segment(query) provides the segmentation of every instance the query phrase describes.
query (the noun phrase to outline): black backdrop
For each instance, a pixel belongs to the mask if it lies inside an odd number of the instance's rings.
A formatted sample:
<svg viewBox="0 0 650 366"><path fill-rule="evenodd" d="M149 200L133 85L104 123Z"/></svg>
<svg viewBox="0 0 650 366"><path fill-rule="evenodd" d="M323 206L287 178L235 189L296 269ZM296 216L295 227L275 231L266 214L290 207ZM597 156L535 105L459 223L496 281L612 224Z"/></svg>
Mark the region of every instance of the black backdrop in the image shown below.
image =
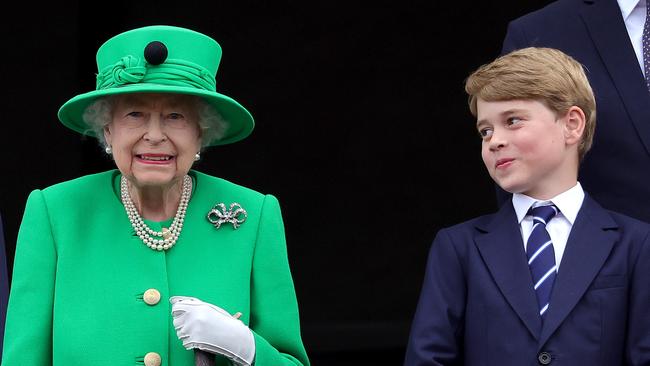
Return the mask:
<svg viewBox="0 0 650 366"><path fill-rule="evenodd" d="M3 216L9 261L14 257L15 237L30 190L114 167L93 139L86 139L62 126L55 117L59 106L74 95L94 89L95 53L100 44L114 34L136 27L157 24L184 26L213 36L225 51L217 77L217 89L247 107L257 122L252 136L239 143L205 151L197 169L278 197L283 208L291 266L299 301L304 341L314 365L397 365L401 362L431 240L439 228L495 210L494 189L480 159L480 143L466 105L463 83L469 72L498 55L508 20L540 7L549 1L417 2L201 2L122 1L102 2L61 1L37 5L26 0L15 5L18 11L3 13L2 38L2 112L0 149L3 165L0 209Z"/></svg>

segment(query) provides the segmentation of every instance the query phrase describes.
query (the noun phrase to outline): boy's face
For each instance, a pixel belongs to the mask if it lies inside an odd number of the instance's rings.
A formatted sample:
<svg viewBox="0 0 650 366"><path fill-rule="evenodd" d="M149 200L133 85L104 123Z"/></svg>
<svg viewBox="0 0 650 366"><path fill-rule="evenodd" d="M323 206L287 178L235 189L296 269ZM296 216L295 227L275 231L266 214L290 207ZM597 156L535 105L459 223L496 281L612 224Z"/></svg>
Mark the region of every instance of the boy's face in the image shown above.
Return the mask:
<svg viewBox="0 0 650 366"><path fill-rule="evenodd" d="M533 100L517 100L488 102L478 98L477 103L477 128L482 138L482 157L490 175L497 184L505 190L512 193L522 193L538 199L548 199L576 185L578 163L576 145L567 126L569 115L559 117L541 102Z"/></svg>

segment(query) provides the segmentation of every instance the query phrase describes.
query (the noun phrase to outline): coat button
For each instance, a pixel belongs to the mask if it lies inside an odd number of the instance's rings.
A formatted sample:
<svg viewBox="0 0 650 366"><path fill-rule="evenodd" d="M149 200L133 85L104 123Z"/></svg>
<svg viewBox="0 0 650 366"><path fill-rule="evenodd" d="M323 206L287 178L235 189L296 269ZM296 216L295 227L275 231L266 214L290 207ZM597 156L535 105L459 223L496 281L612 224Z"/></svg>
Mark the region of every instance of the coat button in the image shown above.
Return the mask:
<svg viewBox="0 0 650 366"><path fill-rule="evenodd" d="M161 296L159 291L155 289L149 289L144 292L143 299L146 304L151 305L155 305L159 303Z"/></svg>
<svg viewBox="0 0 650 366"><path fill-rule="evenodd" d="M550 353L546 352L541 352L538 356L538 360L540 365L546 365L550 364L552 360L551 355Z"/></svg>
<svg viewBox="0 0 650 366"><path fill-rule="evenodd" d="M160 366L161 364L161 357L158 353L154 352L148 352L144 357L144 365L147 366Z"/></svg>

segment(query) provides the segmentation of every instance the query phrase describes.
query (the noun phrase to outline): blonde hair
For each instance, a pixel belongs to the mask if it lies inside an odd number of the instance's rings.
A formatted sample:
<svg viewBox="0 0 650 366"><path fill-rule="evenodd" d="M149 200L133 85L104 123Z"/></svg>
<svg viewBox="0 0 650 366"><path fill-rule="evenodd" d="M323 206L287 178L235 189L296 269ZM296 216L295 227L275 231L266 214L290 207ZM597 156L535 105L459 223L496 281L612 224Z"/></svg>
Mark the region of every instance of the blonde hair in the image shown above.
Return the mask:
<svg viewBox="0 0 650 366"><path fill-rule="evenodd" d="M503 101L519 99L539 101L543 103L557 115L563 115L573 106L577 106L584 112L586 121L583 136L578 148L579 159L582 160L591 147L595 130L596 118L596 107L594 95L582 65L566 54L556 49L535 47L530 47L517 50L497 58L491 63L481 66L468 77L465 84L465 90L469 96L469 107L472 114L477 117L477 98L487 101Z"/></svg>

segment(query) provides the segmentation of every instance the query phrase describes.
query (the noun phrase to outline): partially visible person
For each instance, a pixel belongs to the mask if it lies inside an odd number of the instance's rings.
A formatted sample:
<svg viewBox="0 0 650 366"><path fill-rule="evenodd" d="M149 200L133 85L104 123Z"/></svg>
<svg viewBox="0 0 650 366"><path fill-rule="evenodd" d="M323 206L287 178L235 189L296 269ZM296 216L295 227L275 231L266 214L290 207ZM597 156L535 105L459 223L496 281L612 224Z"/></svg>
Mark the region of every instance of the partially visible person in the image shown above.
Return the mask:
<svg viewBox="0 0 650 366"><path fill-rule="evenodd" d="M222 49L211 37L188 29L161 25L135 29L117 35L104 43L97 52L97 89L70 99L59 110L58 119L72 130L96 137L114 161L117 169L81 177L31 192L18 234L7 320L2 366L66 366L91 364L96 366L159 365L188 366L195 364L195 349L216 356L217 366L226 364L268 366L310 364L301 339L297 301L289 266L282 215L276 198L192 169L204 148L237 142L250 134L255 124L249 112L234 100L215 91L215 77Z"/></svg>
<svg viewBox="0 0 650 366"><path fill-rule="evenodd" d="M413 321L404 364L408 366L425 365L492 365L507 366L540 365L641 366L650 364L650 318L647 313L650 306L650 265L650 224L603 208L583 188L578 179L578 166L590 149L595 128L595 101L588 81L580 64L560 51L548 48L524 48L503 56L471 73L465 86L482 143L481 156L494 182L513 196L497 212L470 220L439 231L431 247L419 301Z"/></svg>
<svg viewBox="0 0 650 366"><path fill-rule="evenodd" d="M584 188L606 208L650 222L650 163L650 118L649 65L644 63L644 49L642 43L645 23L646 40L650 35L648 28L648 0L557 0L541 9L532 12L510 22L502 47L502 54L530 46L557 48L570 55L584 66L595 95L598 112L598 129L595 135L592 149L581 165L580 176ZM508 202L510 195L499 189L498 202Z"/></svg>
<svg viewBox="0 0 650 366"><path fill-rule="evenodd" d="M2 356L2 348L4 332L6 309L9 290L8 287L8 278L6 254L6 250L4 240L4 234L3 229L2 218L0 214L0 360Z"/></svg>

